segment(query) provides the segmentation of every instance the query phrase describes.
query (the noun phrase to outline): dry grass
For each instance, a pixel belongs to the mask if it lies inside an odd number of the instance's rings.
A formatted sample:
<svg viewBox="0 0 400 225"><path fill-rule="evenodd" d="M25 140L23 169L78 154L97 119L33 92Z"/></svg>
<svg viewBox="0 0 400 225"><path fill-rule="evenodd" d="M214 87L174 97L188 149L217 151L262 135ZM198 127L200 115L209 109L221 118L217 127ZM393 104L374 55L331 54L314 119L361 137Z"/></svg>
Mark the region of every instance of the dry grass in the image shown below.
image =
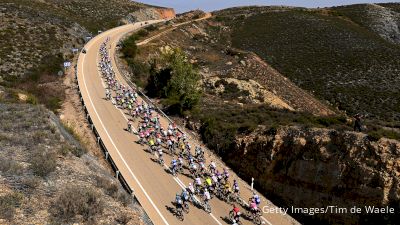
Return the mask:
<svg viewBox="0 0 400 225"><path fill-rule="evenodd" d="M104 202L99 196L97 192L91 188L79 187L78 185L73 187L69 187L63 192L61 194L54 203L52 210L52 215L56 218L66 222L71 221L78 215L82 216L85 221L95 221L96 216L102 213L104 209Z"/></svg>

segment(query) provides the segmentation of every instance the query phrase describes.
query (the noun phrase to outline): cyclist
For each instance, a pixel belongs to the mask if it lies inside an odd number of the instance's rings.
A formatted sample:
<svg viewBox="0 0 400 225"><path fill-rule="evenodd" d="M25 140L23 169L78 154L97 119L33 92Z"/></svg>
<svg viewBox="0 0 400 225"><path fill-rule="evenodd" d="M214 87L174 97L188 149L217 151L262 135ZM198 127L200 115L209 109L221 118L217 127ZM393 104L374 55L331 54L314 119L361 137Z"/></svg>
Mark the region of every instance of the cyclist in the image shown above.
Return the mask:
<svg viewBox="0 0 400 225"><path fill-rule="evenodd" d="M205 180L206 187L208 187L208 188L212 186L212 181L210 177L207 177Z"/></svg>
<svg viewBox="0 0 400 225"><path fill-rule="evenodd" d="M254 202L255 202L257 206L259 206L261 202L261 200L259 196L259 195L254 192L253 193L253 197L252 198Z"/></svg>
<svg viewBox="0 0 400 225"><path fill-rule="evenodd" d="M197 176L197 165L193 162L192 162L189 167L190 172L193 176Z"/></svg>
<svg viewBox="0 0 400 225"><path fill-rule="evenodd" d="M169 138L167 141L168 150L170 151L171 155L172 154L174 153L173 144L171 140Z"/></svg>
<svg viewBox="0 0 400 225"><path fill-rule="evenodd" d="M111 99L111 94L109 90L110 89L106 89L106 99L109 100Z"/></svg>
<svg viewBox="0 0 400 225"><path fill-rule="evenodd" d="M198 194L199 193L202 187L202 182L200 177L196 177L195 180L194 184L195 190Z"/></svg>
<svg viewBox="0 0 400 225"><path fill-rule="evenodd" d="M203 161L200 161L199 164L201 174L205 174L206 172L205 165Z"/></svg>
<svg viewBox="0 0 400 225"><path fill-rule="evenodd" d="M238 182L235 180L234 179L233 185L233 189L235 193L239 193L240 189L239 188Z"/></svg>
<svg viewBox="0 0 400 225"><path fill-rule="evenodd" d="M181 198L183 201L183 205L189 201L190 196L189 192L185 189L183 189L181 194Z"/></svg>
<svg viewBox="0 0 400 225"><path fill-rule="evenodd" d="M190 195L194 195L195 194L195 190L192 184L193 183L189 183L187 189Z"/></svg>
<svg viewBox="0 0 400 225"><path fill-rule="evenodd" d="M174 176L176 174L177 164L177 160L173 159L172 159L170 167L171 172Z"/></svg>
<svg viewBox="0 0 400 225"><path fill-rule="evenodd" d="M128 128L128 130L127 128L128 132L132 132L132 123L130 119L128 122L128 126L127 124Z"/></svg>
<svg viewBox="0 0 400 225"><path fill-rule="evenodd" d="M239 219L241 214L240 212L240 208L234 205L233 204L233 208L230 213L231 219L233 219L235 223L239 222Z"/></svg>
<svg viewBox="0 0 400 225"><path fill-rule="evenodd" d="M161 165L164 164L163 153L163 151L161 147L159 147L157 151L158 153L158 161Z"/></svg>
<svg viewBox="0 0 400 225"><path fill-rule="evenodd" d="M223 173L223 177L225 181L226 183L229 178L229 175L228 168L224 168Z"/></svg>
<svg viewBox="0 0 400 225"><path fill-rule="evenodd" d="M227 196L231 194L232 192L231 186L229 182L230 181L227 181L224 186L224 194Z"/></svg>
<svg viewBox="0 0 400 225"><path fill-rule="evenodd" d="M183 208L183 202L180 194L178 193L177 192L175 199L175 203L176 209L177 211L181 211Z"/></svg>
<svg viewBox="0 0 400 225"><path fill-rule="evenodd" d="M203 196L204 206L207 206L208 208L209 211L209 201L211 198L211 196L206 187L204 190Z"/></svg>
<svg viewBox="0 0 400 225"><path fill-rule="evenodd" d="M177 165L178 167L177 168L178 170L183 171L184 160L183 159L181 156L178 156Z"/></svg>
<svg viewBox="0 0 400 225"><path fill-rule="evenodd" d="M210 165L209 166L210 171L213 175L215 173L216 169L216 165L214 161L211 161Z"/></svg>

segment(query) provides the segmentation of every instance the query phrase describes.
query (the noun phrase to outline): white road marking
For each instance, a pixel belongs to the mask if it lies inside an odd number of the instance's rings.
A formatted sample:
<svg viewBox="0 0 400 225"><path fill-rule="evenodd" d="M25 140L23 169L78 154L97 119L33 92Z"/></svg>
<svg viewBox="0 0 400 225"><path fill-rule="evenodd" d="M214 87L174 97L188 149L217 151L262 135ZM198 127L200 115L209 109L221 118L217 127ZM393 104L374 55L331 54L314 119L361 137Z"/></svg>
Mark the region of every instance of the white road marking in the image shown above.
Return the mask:
<svg viewBox="0 0 400 225"><path fill-rule="evenodd" d="M84 76L83 69L84 62L85 58L85 55L83 55L82 64L82 69L81 67L82 72L82 76L84 85L89 98L89 100L102 126L111 142L123 162L128 169L128 170L143 192L144 193L146 197L154 208L161 218L166 225L170 225L169 224L159 210L152 200L143 187L135 175L130 168L125 160L122 156L111 137L110 136L101 119L93 103L88 90Z"/></svg>
<svg viewBox="0 0 400 225"><path fill-rule="evenodd" d="M127 167L129 171L133 176L135 180L139 185L142 190L153 206L166 224L168 224L168 223L162 215L149 196L135 176L132 171L129 167L126 162L122 157L122 156L116 147L108 132L105 128L94 106L90 96L87 88L85 78L84 80L84 84L90 101L101 124L106 132L107 135L110 139L113 145L117 151L124 163ZM185 184L177 177L173 177L173 178L180 187L185 188L186 188ZM116 106L115 106L121 113L126 120L128 121L127 117L126 117L124 112ZM216 218L214 215L210 213L210 216L220 225L222 225ZM261 217L262 219L270 225L272 225L269 221L262 216ZM106 86L103 81L103 79L101 79L102 86L105 88ZM84 64L85 55L81 63ZM164 167L168 169L167 165L165 164L164 163ZM96 57L97 62L96 63L98 62L98 53ZM83 68L82 69L82 73L84 79L84 77ZM195 195L195 198L198 202L198 200ZM243 199L241 200L246 203ZM132 129L136 131L134 128ZM136 136L139 138L137 134Z"/></svg>
<svg viewBox="0 0 400 225"><path fill-rule="evenodd" d="M185 189L187 188L183 182L177 177L172 176L174 177L173 178L178 185L182 188ZM121 115L122 114L126 121L129 121L124 112L124 111L119 108L115 105L114 106L115 108L120 111ZM211 213L208 214L216 221L218 225L222 225L215 216ZM105 89L106 86L102 78L100 78L101 80L102 85ZM163 166L167 169L169 169L169 168L164 162ZM195 199L200 202L197 198L198 197L194 196ZM134 135L138 138L139 140L139 136L138 135ZM133 131L136 132L135 128L133 128ZM99 58L97 57L96 57L97 59Z"/></svg>

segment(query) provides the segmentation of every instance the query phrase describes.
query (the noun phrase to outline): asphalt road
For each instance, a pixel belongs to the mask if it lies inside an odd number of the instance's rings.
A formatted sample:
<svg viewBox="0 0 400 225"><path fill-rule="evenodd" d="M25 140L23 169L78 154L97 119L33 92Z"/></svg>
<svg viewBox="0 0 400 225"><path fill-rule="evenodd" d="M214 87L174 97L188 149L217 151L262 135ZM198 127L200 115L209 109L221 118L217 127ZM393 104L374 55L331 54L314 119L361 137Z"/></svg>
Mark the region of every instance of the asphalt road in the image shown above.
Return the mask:
<svg viewBox="0 0 400 225"><path fill-rule="evenodd" d="M171 175L162 167L154 161L155 157L144 151L145 147L135 143L138 137L125 131L128 117L123 111L117 108L109 101L105 100L105 86L98 70L99 48L106 38L110 37L110 53L113 60L113 64L118 80L126 83L117 69L114 58L116 44L122 36L139 28L141 23L136 23L122 26L106 31L93 38L90 42L85 45L86 54L80 53L77 66L79 86L87 109L105 145L127 183L134 191L136 197L154 224L187 224L191 225L210 224L228 224L224 218L228 216L231 206L215 198L211 200L212 213L208 214L204 211L191 205L189 214L185 214L184 222L179 221L172 212L173 207L172 203L176 193L181 191L192 179L184 175L180 175L176 178ZM277 214L263 214L263 223L268 224L290 224L297 223L287 215ZM247 200L252 193L247 184L240 181L241 192L242 198ZM218 164L222 166L222 162L218 161L211 153L206 153L208 163L210 157L216 159ZM162 117L161 122L165 128L168 123L167 119ZM271 205L263 196L262 206ZM165 154L165 160L168 165L171 161L171 157ZM242 219L243 224L251 224L253 223ZM231 170L231 177L237 177ZM160 21L148 21L149 24ZM189 136L191 142L195 141ZM133 127L138 127L136 122Z"/></svg>

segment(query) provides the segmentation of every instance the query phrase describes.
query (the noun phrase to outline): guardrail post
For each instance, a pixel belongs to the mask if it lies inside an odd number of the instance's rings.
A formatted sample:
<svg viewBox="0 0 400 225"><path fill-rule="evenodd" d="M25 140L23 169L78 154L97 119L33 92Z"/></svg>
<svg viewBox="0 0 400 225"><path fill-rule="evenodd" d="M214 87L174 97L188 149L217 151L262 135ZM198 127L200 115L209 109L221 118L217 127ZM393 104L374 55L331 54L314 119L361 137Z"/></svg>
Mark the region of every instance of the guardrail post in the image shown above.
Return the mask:
<svg viewBox="0 0 400 225"><path fill-rule="evenodd" d="M108 160L109 154L109 152L107 150L105 153L106 160Z"/></svg>
<svg viewBox="0 0 400 225"><path fill-rule="evenodd" d="M93 132L94 129L94 124L91 124L91 128Z"/></svg>
<svg viewBox="0 0 400 225"><path fill-rule="evenodd" d="M101 136L97 137L97 143L99 146L100 141L100 137Z"/></svg>
<svg viewBox="0 0 400 225"><path fill-rule="evenodd" d="M116 172L116 177L118 180L120 172L118 169Z"/></svg>

